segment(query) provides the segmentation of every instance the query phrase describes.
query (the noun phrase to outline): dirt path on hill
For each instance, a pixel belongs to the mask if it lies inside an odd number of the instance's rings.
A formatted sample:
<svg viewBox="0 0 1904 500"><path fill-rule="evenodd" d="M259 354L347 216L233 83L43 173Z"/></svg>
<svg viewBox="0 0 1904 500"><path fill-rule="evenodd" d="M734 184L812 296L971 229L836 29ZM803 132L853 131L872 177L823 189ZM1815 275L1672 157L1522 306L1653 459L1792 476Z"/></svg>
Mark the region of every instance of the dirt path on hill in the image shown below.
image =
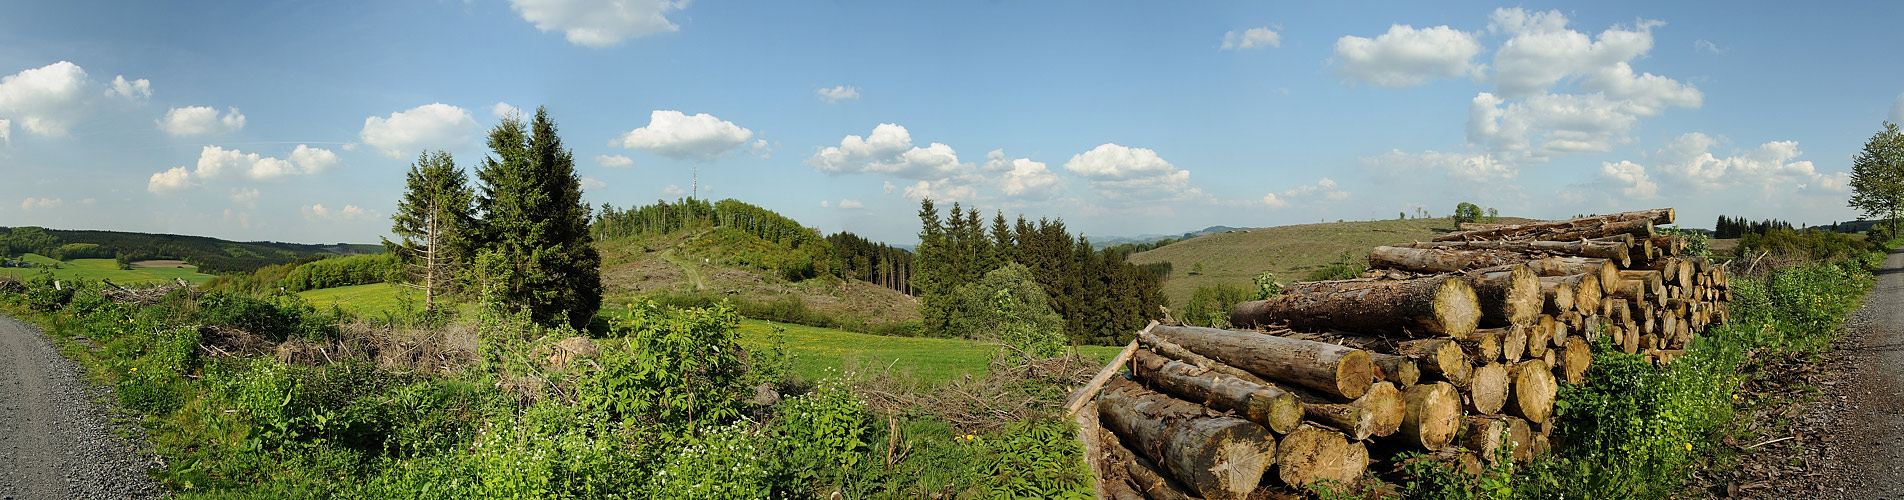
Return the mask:
<svg viewBox="0 0 1904 500"><path fill-rule="evenodd" d="M92 498L158 498L164 491L145 471L162 464L148 452L116 434L112 408L95 402L110 395L109 390L94 387L80 379L78 366L61 356L38 329L10 318L0 317L0 500Z"/></svg>
<svg viewBox="0 0 1904 500"><path fill-rule="evenodd" d="M1890 254L1879 272L1876 287L1865 297L1863 307L1845 322L1846 333L1825 368L1827 377L1817 382L1820 392L1811 404L1796 416L1791 440L1768 446L1759 454L1776 459L1756 456L1747 459L1743 468L1758 479L1735 491L1737 496L1756 498L1861 499L1904 499L1904 249Z"/></svg>
<svg viewBox="0 0 1904 500"><path fill-rule="evenodd" d="M695 264L691 262L688 258L684 258L677 254L675 248L669 248L659 254L662 259L674 264L681 268L685 276L693 285L695 290L704 290L705 288L700 274Z"/></svg>

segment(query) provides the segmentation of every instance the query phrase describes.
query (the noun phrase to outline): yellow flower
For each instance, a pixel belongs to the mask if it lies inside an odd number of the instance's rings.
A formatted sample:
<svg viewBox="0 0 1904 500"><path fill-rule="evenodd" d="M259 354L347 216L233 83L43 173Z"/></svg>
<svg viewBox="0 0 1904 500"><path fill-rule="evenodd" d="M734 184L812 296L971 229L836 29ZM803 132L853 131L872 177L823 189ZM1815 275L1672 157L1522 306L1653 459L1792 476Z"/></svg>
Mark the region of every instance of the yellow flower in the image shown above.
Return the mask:
<svg viewBox="0 0 1904 500"><path fill-rule="evenodd" d="M129 370L131 372L136 372L138 368L134 367Z"/></svg>
<svg viewBox="0 0 1904 500"><path fill-rule="evenodd" d="M1693 448L1692 444L1686 442L1685 446L1686 450L1691 451Z"/></svg>

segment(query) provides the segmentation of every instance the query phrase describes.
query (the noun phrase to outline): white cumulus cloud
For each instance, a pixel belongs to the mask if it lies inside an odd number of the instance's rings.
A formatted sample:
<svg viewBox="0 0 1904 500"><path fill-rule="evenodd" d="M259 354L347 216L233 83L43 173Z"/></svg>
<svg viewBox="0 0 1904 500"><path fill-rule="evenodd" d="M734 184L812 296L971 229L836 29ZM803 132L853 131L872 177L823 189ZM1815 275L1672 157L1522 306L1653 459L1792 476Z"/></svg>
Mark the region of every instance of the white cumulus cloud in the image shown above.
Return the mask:
<svg viewBox="0 0 1904 500"><path fill-rule="evenodd" d="M631 158L620 155L608 155L605 154L595 157L595 161L604 168L628 168L634 166L634 162Z"/></svg>
<svg viewBox="0 0 1904 500"><path fill-rule="evenodd" d="M234 188L230 197L233 202L246 207L255 207L257 199L260 197L260 190L253 188Z"/></svg>
<svg viewBox="0 0 1904 500"><path fill-rule="evenodd" d="M669 185L662 189L662 194L669 196L677 196L687 194L686 190L682 189L677 185Z"/></svg>
<svg viewBox="0 0 1904 500"><path fill-rule="evenodd" d="M1803 154L1795 141L1771 141L1747 150L1737 151L1725 156L1714 155L1711 151L1720 145L1719 140L1705 134L1695 132L1682 135L1651 156L1668 178L1685 183L1697 189L1708 190L1736 187L1751 187L1772 191L1792 189L1821 194L1840 194L1848 192L1849 175L1845 172L1820 173L1812 161L1797 159Z"/></svg>
<svg viewBox="0 0 1904 500"><path fill-rule="evenodd" d="M863 204L861 201L852 199L842 199L837 206L842 209L858 209L863 208Z"/></svg>
<svg viewBox="0 0 1904 500"><path fill-rule="evenodd" d="M1043 163L1024 158L1009 158L1001 148L987 153L987 161L980 169L985 172L998 174L997 181L998 189L1007 199L1047 199L1057 196L1061 190L1061 179Z"/></svg>
<svg viewBox="0 0 1904 500"><path fill-rule="evenodd" d="M666 17L686 7L688 0L510 0L511 6L525 19L543 31L562 31L570 43L599 48L613 46L626 39L677 31L679 27Z"/></svg>
<svg viewBox="0 0 1904 500"><path fill-rule="evenodd" d="M914 147L908 129L896 124L885 123L876 126L869 136L849 135L843 138L839 146L823 148L807 160L808 164L823 172L831 174L862 173L878 173L919 180L940 179L960 173L960 165L955 149L941 143L932 143L924 148Z"/></svg>
<svg viewBox="0 0 1904 500"><path fill-rule="evenodd" d="M159 193L180 190L192 186L191 173L183 166L174 168L161 172L155 173L149 178L148 187L148 192Z"/></svg>
<svg viewBox="0 0 1904 500"><path fill-rule="evenodd" d="M63 199L59 198L41 198L29 197L24 199L21 205L22 210L47 209L59 208L63 204Z"/></svg>
<svg viewBox="0 0 1904 500"><path fill-rule="evenodd" d="M229 108L221 115L217 109L211 107L189 106L185 107L171 108L162 119L155 121L161 130L175 137L228 134L241 130L246 122L246 117L235 108Z"/></svg>
<svg viewBox="0 0 1904 500"><path fill-rule="evenodd" d="M620 146L633 149L638 149L674 159L707 161L719 158L738 148L745 146L754 138L754 132L735 124L704 113L689 115L673 110L656 110L651 112L650 124L624 134L618 141Z"/></svg>
<svg viewBox="0 0 1904 500"><path fill-rule="evenodd" d="M63 136L85 110L85 89L91 84L86 72L79 66L66 60L42 67L24 70L18 73L0 78L0 115L17 120L23 129L42 136Z"/></svg>
<svg viewBox="0 0 1904 500"><path fill-rule="evenodd" d="M0 143L10 146L10 137L11 121L7 119L0 119Z"/></svg>
<svg viewBox="0 0 1904 500"><path fill-rule="evenodd" d="M1650 199L1657 198L1658 184L1652 181L1649 177L1644 166L1628 161L1616 162L1604 162L1598 176L1601 181L1608 183L1621 190L1622 194L1633 199Z"/></svg>
<svg viewBox="0 0 1904 500"><path fill-rule="evenodd" d="M127 80L124 75L117 76L104 93L108 96L142 102L150 98L152 94L150 82L146 79Z"/></svg>
<svg viewBox="0 0 1904 500"><path fill-rule="evenodd" d="M1472 34L1442 26L1418 29L1408 25L1392 25L1389 31L1372 39L1354 36L1345 36L1337 40L1334 50L1335 58L1340 64L1338 70L1342 75L1379 86L1396 88L1420 85L1433 78L1475 74L1479 69L1471 60L1483 50Z"/></svg>
<svg viewBox="0 0 1904 500"><path fill-rule="evenodd" d="M1200 190L1189 186L1189 171L1180 169L1161 158L1153 149L1128 147L1112 143L1106 143L1086 152L1074 155L1062 166L1067 172L1087 179L1094 190L1107 199L1125 201L1170 200L1201 194Z"/></svg>
<svg viewBox="0 0 1904 500"><path fill-rule="evenodd" d="M1387 178L1395 178L1427 172L1440 173L1460 183L1475 185L1496 184L1517 178L1519 169L1486 154L1436 151L1431 150L1418 153L1409 153L1398 150L1376 156L1359 158L1359 162L1363 169L1378 173Z"/></svg>
<svg viewBox="0 0 1904 500"><path fill-rule="evenodd" d="M459 107L440 103L432 103L404 111L391 113L388 117L368 116L359 136L362 141L378 149L387 156L394 158L414 157L426 149L444 149L470 140L479 127L469 112Z"/></svg>
<svg viewBox="0 0 1904 500"><path fill-rule="evenodd" d="M816 91L819 97L829 103L835 103L842 100L857 100L860 96L858 89L852 86L836 86L831 88L821 88Z"/></svg>
<svg viewBox="0 0 1904 500"><path fill-rule="evenodd" d="M1233 30L1225 33L1220 50L1244 50L1268 47L1280 47L1280 34L1266 27L1249 28L1240 32Z"/></svg>
<svg viewBox="0 0 1904 500"><path fill-rule="evenodd" d="M499 118L508 118L514 116L522 116L522 110L519 108L506 102L498 102L491 107L491 112L494 117Z"/></svg>
<svg viewBox="0 0 1904 500"><path fill-rule="evenodd" d="M313 218L340 221L360 220L373 218L377 216L376 212L353 205L347 204L341 209L334 209L328 208L321 204L316 204L303 207L306 215Z"/></svg>

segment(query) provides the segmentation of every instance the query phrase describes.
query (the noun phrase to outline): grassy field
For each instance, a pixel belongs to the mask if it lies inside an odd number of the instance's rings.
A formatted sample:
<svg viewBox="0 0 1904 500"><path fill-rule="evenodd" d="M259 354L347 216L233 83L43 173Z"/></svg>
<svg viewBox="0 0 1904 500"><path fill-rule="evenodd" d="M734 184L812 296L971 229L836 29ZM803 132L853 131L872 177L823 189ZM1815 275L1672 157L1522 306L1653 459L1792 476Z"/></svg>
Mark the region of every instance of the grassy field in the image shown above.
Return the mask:
<svg viewBox="0 0 1904 500"><path fill-rule="evenodd" d="M896 337L861 334L837 330L745 319L740 327L743 344L751 348L766 346L778 340L794 357L794 370L808 381L824 377L829 368L836 374L849 369L861 373L886 372L927 383L954 379L966 374L982 375L1001 347L976 341L957 339ZM1079 348L1080 355L1099 363L1106 362L1122 348L1108 346L1084 346Z"/></svg>
<svg viewBox="0 0 1904 500"><path fill-rule="evenodd" d="M761 347L780 342L794 358L794 370L809 381L825 377L828 368L837 373L850 369L861 372L884 371L926 383L948 380L967 374L982 374L1000 347L970 340L881 336L831 329L747 319L740 325L742 343L750 347ZM421 304L412 291L390 284L371 284L306 291L298 294L321 310L335 305L359 315L378 315L398 308L406 295ZM1079 348L1080 355L1100 363L1107 361L1121 348L1106 346L1086 346Z"/></svg>
<svg viewBox="0 0 1904 500"><path fill-rule="evenodd" d="M80 259L64 262L29 252L19 259L36 264L58 264L62 267L53 271L55 275L63 278L108 279L117 284L126 285L153 283L168 283L178 278L197 284L206 282L215 276L198 272L194 267L151 267L120 270L115 259ZM34 268L0 268L0 275L25 279L41 273L42 269Z"/></svg>
<svg viewBox="0 0 1904 500"><path fill-rule="evenodd" d="M384 312L397 310L406 298L415 302L415 307L422 308L422 298L420 294L408 289L388 283L375 283L371 284L329 288L299 292L298 295L321 310L327 310L334 305L352 313L362 315L379 315Z"/></svg>
<svg viewBox="0 0 1904 500"><path fill-rule="evenodd" d="M1309 273L1340 258L1346 253L1350 258L1365 259L1370 248L1381 245L1427 240L1436 234L1452 230L1455 226L1451 218L1438 218L1323 223L1273 227L1206 235L1130 256L1129 261L1139 264L1170 261L1173 271L1164 284L1164 291L1173 307L1183 307L1198 287L1229 283L1249 286L1252 278L1265 271L1274 272L1278 281L1286 282L1302 280ZM1511 223L1525 219L1502 218L1501 223Z"/></svg>

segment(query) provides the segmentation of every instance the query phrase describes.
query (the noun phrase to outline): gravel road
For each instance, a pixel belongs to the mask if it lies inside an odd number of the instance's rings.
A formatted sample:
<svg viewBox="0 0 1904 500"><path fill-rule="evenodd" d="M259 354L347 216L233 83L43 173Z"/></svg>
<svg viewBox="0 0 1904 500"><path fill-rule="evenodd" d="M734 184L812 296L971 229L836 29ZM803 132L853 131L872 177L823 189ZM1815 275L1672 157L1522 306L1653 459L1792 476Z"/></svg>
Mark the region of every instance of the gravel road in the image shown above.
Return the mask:
<svg viewBox="0 0 1904 500"><path fill-rule="evenodd" d="M1760 498L1857 499L1904 499L1904 250L1888 255L1874 289L1864 298L1864 305L1846 321L1846 334L1829 364L1831 379L1818 382L1822 392L1797 421L1792 436L1805 444L1786 457L1787 474L1774 474L1766 488L1748 496Z"/></svg>
<svg viewBox="0 0 1904 500"><path fill-rule="evenodd" d="M0 317L0 500L158 498L165 492L145 471L162 465L144 443L129 441L113 431L121 427L140 437L137 426L116 426L113 422L116 409L100 401L112 401L110 389L87 383L79 375L81 368L61 355L37 328L6 317Z"/></svg>

